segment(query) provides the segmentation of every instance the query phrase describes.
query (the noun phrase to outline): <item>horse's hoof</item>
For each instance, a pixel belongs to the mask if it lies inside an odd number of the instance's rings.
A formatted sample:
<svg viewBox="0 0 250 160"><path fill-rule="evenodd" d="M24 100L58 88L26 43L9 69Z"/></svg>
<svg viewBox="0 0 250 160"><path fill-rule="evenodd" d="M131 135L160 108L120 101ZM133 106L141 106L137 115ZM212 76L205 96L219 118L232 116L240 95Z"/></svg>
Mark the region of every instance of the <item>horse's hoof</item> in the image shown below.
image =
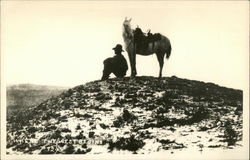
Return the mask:
<svg viewBox="0 0 250 160"><path fill-rule="evenodd" d="M161 81L162 79L162 77L160 75L158 78L158 81Z"/></svg>

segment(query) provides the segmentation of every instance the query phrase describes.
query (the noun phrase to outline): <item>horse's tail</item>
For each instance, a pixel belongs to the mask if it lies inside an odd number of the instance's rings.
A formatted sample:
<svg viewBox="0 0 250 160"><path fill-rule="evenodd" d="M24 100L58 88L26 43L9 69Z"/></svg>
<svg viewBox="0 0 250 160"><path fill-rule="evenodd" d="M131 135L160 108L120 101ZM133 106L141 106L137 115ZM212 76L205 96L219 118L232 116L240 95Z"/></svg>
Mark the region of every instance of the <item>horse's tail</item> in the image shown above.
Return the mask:
<svg viewBox="0 0 250 160"><path fill-rule="evenodd" d="M169 56L170 58L172 48L170 42L167 50L166 53L166 58L169 59Z"/></svg>
<svg viewBox="0 0 250 160"><path fill-rule="evenodd" d="M172 49L170 41L166 36L162 36L163 44L164 44L164 48L166 55L166 57L168 60L171 54L171 51Z"/></svg>

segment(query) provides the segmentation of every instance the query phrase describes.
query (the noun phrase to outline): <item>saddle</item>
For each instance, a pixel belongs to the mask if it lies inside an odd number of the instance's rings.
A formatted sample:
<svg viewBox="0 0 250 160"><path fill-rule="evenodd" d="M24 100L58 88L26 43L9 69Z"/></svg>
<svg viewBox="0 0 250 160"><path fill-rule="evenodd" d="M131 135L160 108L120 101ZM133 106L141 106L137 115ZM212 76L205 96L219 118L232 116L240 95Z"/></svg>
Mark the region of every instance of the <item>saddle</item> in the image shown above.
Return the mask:
<svg viewBox="0 0 250 160"><path fill-rule="evenodd" d="M161 40L161 35L162 34L158 33L153 34L149 31L147 34L142 32L142 31L138 26L134 31L134 43L137 44L137 50L146 49L148 48L149 43L153 43L153 49L154 47L154 42Z"/></svg>

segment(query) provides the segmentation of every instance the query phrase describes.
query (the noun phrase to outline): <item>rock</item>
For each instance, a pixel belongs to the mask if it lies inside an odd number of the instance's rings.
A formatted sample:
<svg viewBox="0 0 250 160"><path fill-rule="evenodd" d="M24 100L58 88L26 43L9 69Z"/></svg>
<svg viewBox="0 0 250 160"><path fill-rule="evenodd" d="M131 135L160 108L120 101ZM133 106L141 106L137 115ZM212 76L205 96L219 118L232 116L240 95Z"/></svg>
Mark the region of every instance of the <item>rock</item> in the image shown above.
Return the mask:
<svg viewBox="0 0 250 160"><path fill-rule="evenodd" d="M72 144L68 144L64 150L63 153L67 154L71 154L74 153L75 150L73 145Z"/></svg>
<svg viewBox="0 0 250 160"><path fill-rule="evenodd" d="M81 139L82 140L87 138L83 135L83 131L82 131L74 138L79 139Z"/></svg>
<svg viewBox="0 0 250 160"><path fill-rule="evenodd" d="M63 132L71 132L71 130L67 128L61 128L60 131Z"/></svg>
<svg viewBox="0 0 250 160"><path fill-rule="evenodd" d="M89 134L89 138L93 138L95 133L96 132L90 131Z"/></svg>
<svg viewBox="0 0 250 160"><path fill-rule="evenodd" d="M26 130L30 133L33 133L37 131L38 130L34 127L31 127Z"/></svg>
<svg viewBox="0 0 250 160"><path fill-rule="evenodd" d="M79 122L76 128L76 130L80 130L81 128L81 126Z"/></svg>
<svg viewBox="0 0 250 160"><path fill-rule="evenodd" d="M100 127L104 129L106 129L110 127L102 123L100 123Z"/></svg>

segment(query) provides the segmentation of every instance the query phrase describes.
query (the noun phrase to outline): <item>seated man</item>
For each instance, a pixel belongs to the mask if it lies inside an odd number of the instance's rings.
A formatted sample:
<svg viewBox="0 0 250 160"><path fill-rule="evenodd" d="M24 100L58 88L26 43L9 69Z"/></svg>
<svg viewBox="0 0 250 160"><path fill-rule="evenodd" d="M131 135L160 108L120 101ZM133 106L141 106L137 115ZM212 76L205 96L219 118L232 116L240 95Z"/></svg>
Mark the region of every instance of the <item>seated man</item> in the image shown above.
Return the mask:
<svg viewBox="0 0 250 160"><path fill-rule="evenodd" d="M122 52L124 52L122 48L122 45L118 44L117 44L115 48L113 48L114 51L116 55L113 57L108 58L104 60L103 65L104 63L104 68L103 73L102 80L104 80L108 79L110 74L113 73L116 77L120 78L125 76L128 69L127 61L121 53Z"/></svg>

